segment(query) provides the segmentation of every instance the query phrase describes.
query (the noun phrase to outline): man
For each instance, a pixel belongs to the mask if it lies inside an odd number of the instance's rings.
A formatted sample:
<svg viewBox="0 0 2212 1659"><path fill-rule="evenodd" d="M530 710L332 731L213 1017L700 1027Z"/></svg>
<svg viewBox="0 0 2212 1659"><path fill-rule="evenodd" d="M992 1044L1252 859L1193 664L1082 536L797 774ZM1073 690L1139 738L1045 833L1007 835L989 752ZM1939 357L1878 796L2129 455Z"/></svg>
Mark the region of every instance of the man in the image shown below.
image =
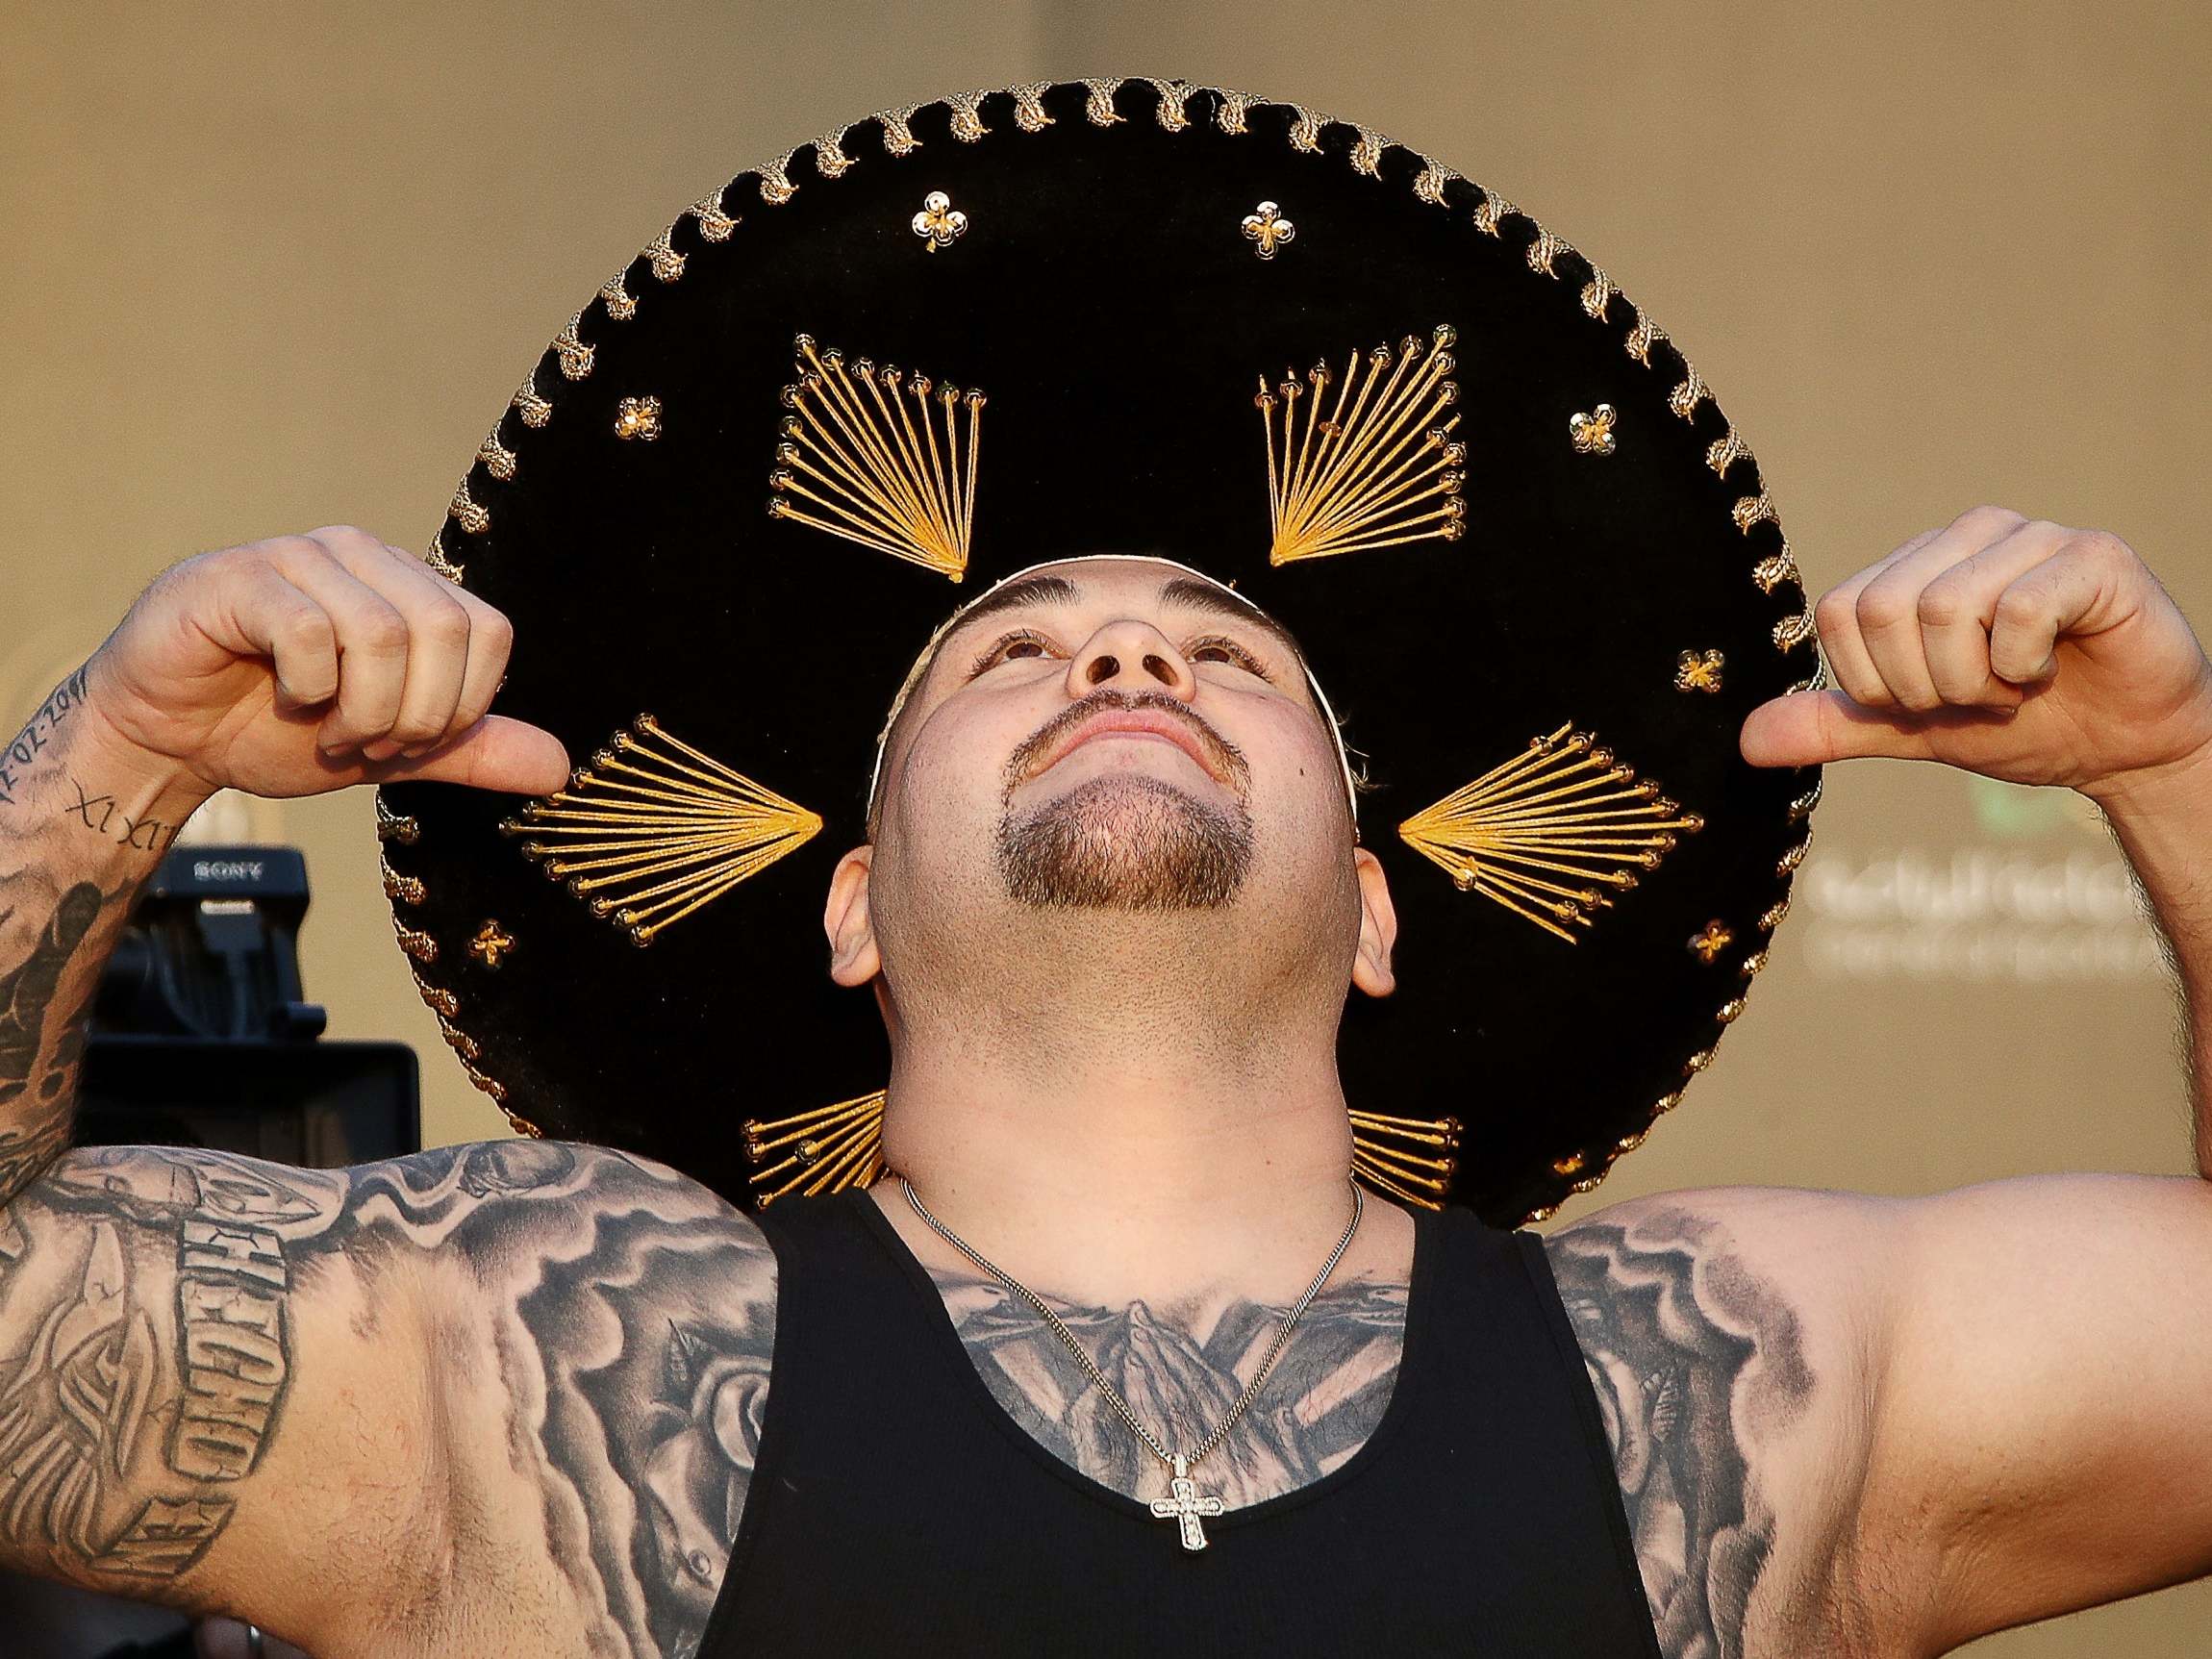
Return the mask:
<svg viewBox="0 0 2212 1659"><path fill-rule="evenodd" d="M780 1402L775 1259L757 1222L671 1172L610 1151L524 1142L454 1147L334 1174L180 1149L64 1149L87 999L152 854L131 825L179 823L217 787L293 796L393 777L544 792L567 769L550 735L488 712L511 641L501 616L359 530L333 528L207 554L173 567L33 720L7 816L0 1336L0 1550L10 1566L249 1619L321 1654L693 1652L748 1505L752 1455ZM824 918L837 978L875 987L895 1037L888 1157L943 1218L1094 1336L1140 1347L1114 1370L1158 1423L1212 1421L1230 1379L1162 1363L1228 1325L1266 1331L1343 1229L1347 1130L1330 1045L1344 985L1389 992L1394 910L1372 857L1348 837L1333 741L1273 628L1161 601L1168 566L1121 559L1044 567L1068 586L947 633L901 712L883 764L879 837L839 862ZM2198 1287L2212 1268L2212 1187L2193 1178L2082 1175L2007 1180L1917 1200L1736 1188L1669 1194L1600 1209L1545 1242L1592 1377L1664 1653L1938 1652L1983 1632L2179 1581L2212 1568L2212 1346ZM1822 599L1822 638L1844 686L1762 706L1741 740L1760 765L1894 753L2082 790L2105 809L2159 911L2202 1037L2212 949L2202 837L2212 818L2212 667L2150 572L2118 540L1981 509L1902 546ZM1416 1223L1377 1201L1271 1377L1268 1447L1216 1473L1228 1511L1269 1502L1359 1456L1392 1395ZM1068 1350L927 1228L888 1179L864 1194L928 1269L1010 1428L1142 1500L1169 1490L1113 1437L1073 1442ZM825 1562L822 1604L867 1596L893 1562ZM1031 883L1090 882L1085 897L1018 896L1005 871ZM994 869L958 856L978 837L1012 836ZM2212 1171L2212 1104L2199 1092L2199 1154ZM943 1492L948 1529L986 1493ZM982 1573L1012 1603L1035 1591Z"/></svg>

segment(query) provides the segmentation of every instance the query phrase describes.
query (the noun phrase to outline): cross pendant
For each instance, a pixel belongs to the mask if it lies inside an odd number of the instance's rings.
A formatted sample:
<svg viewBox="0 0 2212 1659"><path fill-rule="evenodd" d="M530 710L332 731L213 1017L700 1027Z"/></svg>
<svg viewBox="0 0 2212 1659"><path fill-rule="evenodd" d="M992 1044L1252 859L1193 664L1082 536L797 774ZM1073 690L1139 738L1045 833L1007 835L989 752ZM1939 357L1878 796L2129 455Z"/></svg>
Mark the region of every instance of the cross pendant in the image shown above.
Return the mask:
<svg viewBox="0 0 2212 1659"><path fill-rule="evenodd" d="M1149 1506L1154 1517L1177 1521L1182 1545L1186 1550L1194 1551L1206 1548L1207 1541L1199 1518L1221 1515L1224 1506L1218 1496L1199 1494L1194 1482L1188 1476L1188 1463L1185 1456L1178 1454L1173 1459L1173 1474L1170 1484L1171 1497L1153 1499Z"/></svg>

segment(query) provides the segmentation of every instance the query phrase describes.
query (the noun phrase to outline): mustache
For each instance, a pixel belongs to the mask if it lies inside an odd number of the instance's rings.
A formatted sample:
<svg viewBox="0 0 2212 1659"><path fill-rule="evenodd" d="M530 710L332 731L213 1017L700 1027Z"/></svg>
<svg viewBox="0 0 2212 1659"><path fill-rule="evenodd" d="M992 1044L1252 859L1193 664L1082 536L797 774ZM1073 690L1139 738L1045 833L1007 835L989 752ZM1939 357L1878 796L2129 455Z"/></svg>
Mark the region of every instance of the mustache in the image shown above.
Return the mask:
<svg viewBox="0 0 2212 1659"><path fill-rule="evenodd" d="M1143 709L1160 711L1182 724L1194 735L1215 771L1231 782L1240 796L1248 792L1249 765L1241 751L1180 699L1165 691L1127 692L1104 687L1070 704L1016 747L1004 767L1004 795L1010 797L1015 789L1031 775L1036 764L1074 728L1103 710L1131 711Z"/></svg>

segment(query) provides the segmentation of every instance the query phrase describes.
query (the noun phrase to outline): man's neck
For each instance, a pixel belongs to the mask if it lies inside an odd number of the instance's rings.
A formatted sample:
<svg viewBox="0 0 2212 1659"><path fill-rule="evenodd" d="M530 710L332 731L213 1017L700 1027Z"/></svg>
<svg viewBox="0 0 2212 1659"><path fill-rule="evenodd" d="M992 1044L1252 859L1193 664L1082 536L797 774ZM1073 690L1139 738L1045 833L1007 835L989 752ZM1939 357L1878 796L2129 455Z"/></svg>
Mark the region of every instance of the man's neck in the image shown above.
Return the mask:
<svg viewBox="0 0 2212 1659"><path fill-rule="evenodd" d="M937 1217L974 1248L1037 1290L1100 1305L1211 1300L1222 1293L1287 1303L1303 1292L1350 1218L1350 1136L1330 1029L1288 1029L1273 1018L1204 1018L1190 1000L1105 993L1095 986L968 1001L955 1024L901 1031L889 1088L885 1154ZM1411 1223L1370 1199L1362 1245L1342 1264L1343 1274L1405 1266ZM927 1262L959 1259L916 1218L893 1179L875 1195Z"/></svg>

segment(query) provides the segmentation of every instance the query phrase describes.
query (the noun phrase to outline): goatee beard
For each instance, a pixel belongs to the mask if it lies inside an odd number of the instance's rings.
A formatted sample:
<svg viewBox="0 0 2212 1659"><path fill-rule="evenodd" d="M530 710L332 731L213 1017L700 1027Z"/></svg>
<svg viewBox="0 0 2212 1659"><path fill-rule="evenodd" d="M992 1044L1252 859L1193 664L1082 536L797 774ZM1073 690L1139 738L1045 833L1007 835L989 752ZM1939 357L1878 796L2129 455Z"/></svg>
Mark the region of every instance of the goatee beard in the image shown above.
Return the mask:
<svg viewBox="0 0 2212 1659"><path fill-rule="evenodd" d="M1229 811L1211 805L1158 778L1127 773L1093 778L1023 817L1003 816L997 831L996 860L1008 892L1015 901L1036 907L1155 912L1220 907L1235 897L1248 873L1252 850L1251 818L1241 803Z"/></svg>

